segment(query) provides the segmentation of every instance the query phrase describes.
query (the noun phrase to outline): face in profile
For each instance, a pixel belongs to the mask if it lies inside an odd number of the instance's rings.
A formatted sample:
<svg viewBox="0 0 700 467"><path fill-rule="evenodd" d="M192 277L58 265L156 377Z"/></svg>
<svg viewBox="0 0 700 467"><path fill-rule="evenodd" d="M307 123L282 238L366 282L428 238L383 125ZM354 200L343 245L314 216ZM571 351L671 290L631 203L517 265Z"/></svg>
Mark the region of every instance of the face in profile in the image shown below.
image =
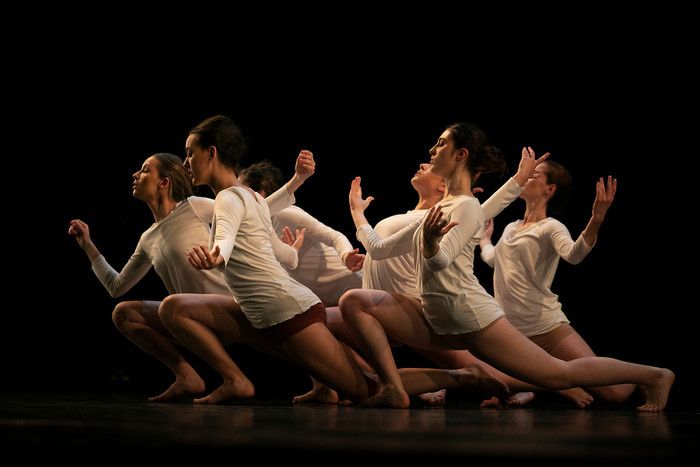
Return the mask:
<svg viewBox="0 0 700 467"><path fill-rule="evenodd" d="M198 185L207 184L206 176L209 157L209 151L201 147L198 142L198 135L190 134L186 141L186 157L184 162L184 166L190 175L193 184Z"/></svg>
<svg viewBox="0 0 700 467"><path fill-rule="evenodd" d="M158 160L152 156L145 160L140 169L133 174L133 196L139 200L146 201L156 196L161 179L158 169L159 165Z"/></svg>

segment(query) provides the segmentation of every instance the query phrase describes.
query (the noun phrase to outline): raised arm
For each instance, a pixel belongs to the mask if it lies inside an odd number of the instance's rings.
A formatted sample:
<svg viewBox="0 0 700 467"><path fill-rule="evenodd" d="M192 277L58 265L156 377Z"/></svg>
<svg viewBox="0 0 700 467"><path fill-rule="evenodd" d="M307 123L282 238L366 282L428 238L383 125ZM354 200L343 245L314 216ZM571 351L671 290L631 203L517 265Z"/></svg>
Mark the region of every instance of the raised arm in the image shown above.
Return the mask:
<svg viewBox="0 0 700 467"><path fill-rule="evenodd" d="M75 219L70 222L68 233L75 238L77 243L83 250L91 262L93 271L110 295L115 298L124 294L142 279L151 267L151 263L141 248L139 244L129 260L119 273L113 269L91 240L89 226L81 220Z"/></svg>
<svg viewBox="0 0 700 467"><path fill-rule="evenodd" d="M369 224L364 215L364 211L374 198L370 196L365 199L362 198L361 177L357 177L352 181L349 196L349 201L351 213L354 222L357 229L357 237L374 259L383 259L391 257L398 256L408 253L412 250L412 242L413 234L420 224L420 219L409 225L387 238L383 239L379 236Z"/></svg>
<svg viewBox="0 0 700 467"><path fill-rule="evenodd" d="M531 147L523 147L517 172L498 190L482 204L485 219L492 219L515 200L522 193L522 188L531 176L538 165L549 157L550 153L548 152L538 158Z"/></svg>
<svg viewBox="0 0 700 467"><path fill-rule="evenodd" d="M295 165L295 173L289 181L281 188L266 198L266 201L270 210L270 215L273 216L277 213L295 202L294 193L315 171L315 163L312 152L307 150L301 150L297 158Z"/></svg>
<svg viewBox="0 0 700 467"><path fill-rule="evenodd" d="M588 245L594 245L596 241L598 232L603 222L607 212L613 202L617 187L617 179L613 179L612 176L608 176L607 183L607 187L602 176L596 184L596 196L593 204L592 215L586 227L581 234Z"/></svg>

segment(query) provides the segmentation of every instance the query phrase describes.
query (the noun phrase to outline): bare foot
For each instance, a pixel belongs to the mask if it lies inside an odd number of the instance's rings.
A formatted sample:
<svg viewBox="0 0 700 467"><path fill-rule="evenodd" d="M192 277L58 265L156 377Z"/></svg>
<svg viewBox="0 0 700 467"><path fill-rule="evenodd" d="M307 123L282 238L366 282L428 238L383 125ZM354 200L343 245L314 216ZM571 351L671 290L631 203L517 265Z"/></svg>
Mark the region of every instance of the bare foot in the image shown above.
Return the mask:
<svg viewBox="0 0 700 467"><path fill-rule="evenodd" d="M460 387L464 389L475 390L480 390L493 395L499 399L505 399L510 396L510 392L507 386L500 380L491 376L478 364L475 363L458 370L449 370L456 374Z"/></svg>
<svg viewBox="0 0 700 467"><path fill-rule="evenodd" d="M236 379L238 380L225 379L222 385L207 396L198 399L194 399L194 404L217 404L230 399L239 399L250 398L254 396L254 386L248 379Z"/></svg>
<svg viewBox="0 0 700 467"><path fill-rule="evenodd" d="M184 399L190 399L196 394L202 393L205 389L205 384L201 377L195 373L186 377L177 377L174 383L162 393L156 396L147 398L149 402L171 402Z"/></svg>
<svg viewBox="0 0 700 467"><path fill-rule="evenodd" d="M360 405L364 407L379 407L402 408L408 408L410 405L409 397L405 391L389 385L383 385L379 387L379 391L374 395L364 400Z"/></svg>
<svg viewBox="0 0 700 467"><path fill-rule="evenodd" d="M433 407L434 406L444 406L446 397L446 392L445 388L435 392L424 393L417 396L425 405Z"/></svg>
<svg viewBox="0 0 700 467"><path fill-rule="evenodd" d="M675 379L674 373L670 370L666 369L662 369L658 380L654 383L649 385L645 385L647 397L645 403L637 408L638 411L649 412L654 412L663 410L666 406L669 393Z"/></svg>
<svg viewBox="0 0 700 467"><path fill-rule="evenodd" d="M571 389L561 390L557 393L566 398L570 400L579 408L586 408L593 402L594 398L588 393L584 390L580 388L572 388Z"/></svg>
<svg viewBox="0 0 700 467"><path fill-rule="evenodd" d="M506 402L504 406L513 407L522 407L534 400L535 396L533 392L519 392L509 397ZM501 408L503 405L500 400L496 396L491 398L483 401L480 405L481 408L489 408L487 407Z"/></svg>
<svg viewBox="0 0 700 467"><path fill-rule="evenodd" d="M336 391L324 385L314 385L314 387L308 392L302 395L296 396L292 399L294 404L314 403L329 404L337 404L339 401L339 397Z"/></svg>

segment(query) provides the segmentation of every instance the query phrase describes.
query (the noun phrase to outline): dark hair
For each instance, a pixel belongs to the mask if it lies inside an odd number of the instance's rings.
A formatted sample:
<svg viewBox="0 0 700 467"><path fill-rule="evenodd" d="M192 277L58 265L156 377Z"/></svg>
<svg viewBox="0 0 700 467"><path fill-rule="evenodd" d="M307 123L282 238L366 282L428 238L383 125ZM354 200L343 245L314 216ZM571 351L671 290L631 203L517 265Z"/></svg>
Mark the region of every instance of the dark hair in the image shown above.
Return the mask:
<svg viewBox="0 0 700 467"><path fill-rule="evenodd" d="M239 179L245 179L244 184L248 186L256 192L263 190L266 196L268 196L276 191L282 186L283 180L283 175L279 168L267 161L263 161L254 164L242 170L239 175Z"/></svg>
<svg viewBox="0 0 700 467"><path fill-rule="evenodd" d="M202 148L216 147L221 163L237 172L240 161L245 154L247 147L245 140L239 127L228 117L221 115L216 115L203 121L193 128L189 134L198 136L197 143Z"/></svg>
<svg viewBox="0 0 700 467"><path fill-rule="evenodd" d="M549 159L541 163L547 167L545 173L547 183L556 185L556 189L553 196L548 200L548 207L554 214L561 214L566 206L572 190L573 181L571 176L567 169L558 162Z"/></svg>
<svg viewBox="0 0 700 467"><path fill-rule="evenodd" d="M489 145L485 133L474 124L463 122L459 122L448 126L447 129L451 135L455 148L466 148L469 153L467 160L467 168L472 176L472 181L475 181L478 176L491 173L496 173L503 175L507 170L507 166L503 157L499 150L493 146Z"/></svg>
<svg viewBox="0 0 700 467"><path fill-rule="evenodd" d="M180 201L192 195L193 191L191 179L186 169L184 168L182 159L175 155L168 153L158 153L151 156L158 161L158 165L157 169L161 178L168 178L170 181L170 195L176 201Z"/></svg>

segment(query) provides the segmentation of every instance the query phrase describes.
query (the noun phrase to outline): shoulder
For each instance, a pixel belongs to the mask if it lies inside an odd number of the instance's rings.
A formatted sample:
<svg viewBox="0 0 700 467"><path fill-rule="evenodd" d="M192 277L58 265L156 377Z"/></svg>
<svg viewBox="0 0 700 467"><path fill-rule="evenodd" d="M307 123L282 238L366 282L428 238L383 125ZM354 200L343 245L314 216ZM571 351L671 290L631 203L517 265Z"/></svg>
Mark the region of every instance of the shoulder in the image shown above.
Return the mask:
<svg viewBox="0 0 700 467"><path fill-rule="evenodd" d="M205 197L194 196L190 196L182 203L187 203L191 205L191 206L196 209L215 205L214 204L214 199Z"/></svg>

